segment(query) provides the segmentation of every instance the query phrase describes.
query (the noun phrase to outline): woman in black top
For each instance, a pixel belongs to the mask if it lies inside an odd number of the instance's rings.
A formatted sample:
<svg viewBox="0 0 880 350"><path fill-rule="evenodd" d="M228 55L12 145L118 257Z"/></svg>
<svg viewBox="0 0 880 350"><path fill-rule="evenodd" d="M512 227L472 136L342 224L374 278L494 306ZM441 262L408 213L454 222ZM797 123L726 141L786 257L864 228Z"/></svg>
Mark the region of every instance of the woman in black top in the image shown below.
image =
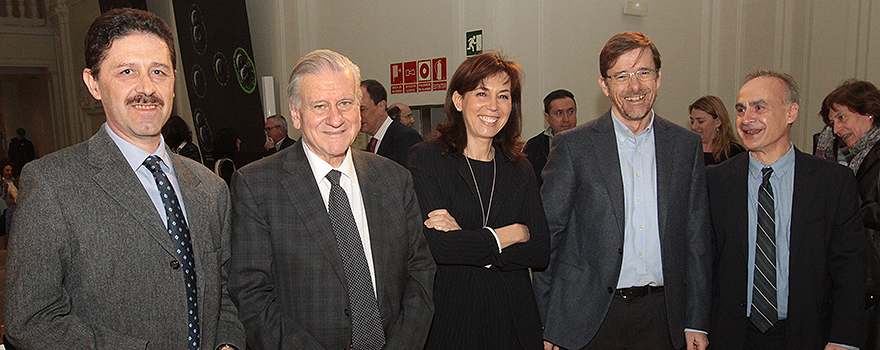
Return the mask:
<svg viewBox="0 0 880 350"><path fill-rule="evenodd" d="M529 273L529 268L544 269L549 261L549 232L535 176L518 140L521 128L521 66L491 52L467 58L456 71L450 82L445 105L448 120L437 127L438 135L434 140L418 144L411 150L409 164L425 222L424 232L438 267L434 290L435 314L425 349L542 349L542 329Z"/></svg>
<svg viewBox="0 0 880 350"><path fill-rule="evenodd" d="M705 165L718 164L746 150L735 137L727 111L721 99L715 96L708 95L702 97L689 106L691 130L699 134L702 140Z"/></svg>

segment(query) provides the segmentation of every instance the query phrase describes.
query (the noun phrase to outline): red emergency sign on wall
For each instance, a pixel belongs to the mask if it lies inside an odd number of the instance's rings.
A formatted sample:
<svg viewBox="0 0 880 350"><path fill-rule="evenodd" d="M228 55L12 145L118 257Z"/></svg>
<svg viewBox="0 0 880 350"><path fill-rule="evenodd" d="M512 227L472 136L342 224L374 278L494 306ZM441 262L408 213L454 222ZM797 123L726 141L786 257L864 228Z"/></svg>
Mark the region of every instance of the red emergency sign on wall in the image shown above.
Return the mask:
<svg viewBox="0 0 880 350"><path fill-rule="evenodd" d="M437 58L414 61L394 63L390 64L390 77L391 85L390 90L391 94L414 93L420 92L441 91L446 90L447 86L446 57L441 58Z"/></svg>

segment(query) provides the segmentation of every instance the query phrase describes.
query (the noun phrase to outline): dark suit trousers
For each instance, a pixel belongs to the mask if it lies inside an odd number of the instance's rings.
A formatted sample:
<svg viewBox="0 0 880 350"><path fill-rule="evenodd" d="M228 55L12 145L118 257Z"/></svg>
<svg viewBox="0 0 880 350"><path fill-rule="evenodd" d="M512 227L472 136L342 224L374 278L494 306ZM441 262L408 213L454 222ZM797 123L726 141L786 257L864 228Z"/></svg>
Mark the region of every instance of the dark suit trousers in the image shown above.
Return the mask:
<svg viewBox="0 0 880 350"><path fill-rule="evenodd" d="M602 324L590 343L581 350L674 350L669 334L665 308L665 295L662 291L631 300L625 300L618 295L612 298L611 305ZM683 333L676 336L684 336Z"/></svg>
<svg viewBox="0 0 880 350"><path fill-rule="evenodd" d="M785 334L786 320L779 320L765 333L762 334L760 330L751 322L747 322L747 328L744 346L744 350L785 350Z"/></svg>

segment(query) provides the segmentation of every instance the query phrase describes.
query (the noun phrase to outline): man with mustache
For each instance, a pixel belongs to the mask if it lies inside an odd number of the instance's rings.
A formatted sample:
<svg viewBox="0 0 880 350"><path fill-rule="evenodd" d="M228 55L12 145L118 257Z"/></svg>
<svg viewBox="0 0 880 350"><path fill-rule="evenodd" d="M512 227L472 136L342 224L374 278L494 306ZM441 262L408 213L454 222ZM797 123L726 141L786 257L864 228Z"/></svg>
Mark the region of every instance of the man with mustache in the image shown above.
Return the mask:
<svg viewBox="0 0 880 350"><path fill-rule="evenodd" d="M244 330L226 286L231 226L229 195L226 183L200 164L171 152L159 132L171 115L176 60L172 33L166 23L150 12L118 8L96 18L86 35L84 81L91 95L102 102L107 121L90 140L61 150L28 164L22 172L19 202L10 235L6 275L6 335L16 349L244 349Z"/></svg>
<svg viewBox="0 0 880 350"><path fill-rule="evenodd" d="M652 108L661 80L659 51L648 37L640 33L625 32L614 36L606 44L599 56L600 74L598 84L611 102L611 109L597 119L555 136L543 174L544 182L541 192L551 233L551 259L547 270L534 273L535 291L544 327L544 349L683 349L704 349L707 345L711 264L709 222L701 141L697 135L656 115Z"/></svg>

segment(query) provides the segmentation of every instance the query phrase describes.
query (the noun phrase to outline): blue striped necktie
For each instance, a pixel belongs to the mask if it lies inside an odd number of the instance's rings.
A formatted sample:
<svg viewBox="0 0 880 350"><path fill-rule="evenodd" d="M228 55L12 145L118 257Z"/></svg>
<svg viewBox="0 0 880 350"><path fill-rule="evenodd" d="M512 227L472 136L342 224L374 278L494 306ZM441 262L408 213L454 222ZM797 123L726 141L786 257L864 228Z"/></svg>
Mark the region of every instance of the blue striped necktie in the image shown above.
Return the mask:
<svg viewBox="0 0 880 350"><path fill-rule="evenodd" d="M752 305L750 320L760 331L765 332L777 322L778 318L777 290L776 281L777 276L776 257L776 238L775 209L773 191L769 180L774 169L768 167L762 169L763 179L759 188L757 218L758 226L757 230Z"/></svg>

